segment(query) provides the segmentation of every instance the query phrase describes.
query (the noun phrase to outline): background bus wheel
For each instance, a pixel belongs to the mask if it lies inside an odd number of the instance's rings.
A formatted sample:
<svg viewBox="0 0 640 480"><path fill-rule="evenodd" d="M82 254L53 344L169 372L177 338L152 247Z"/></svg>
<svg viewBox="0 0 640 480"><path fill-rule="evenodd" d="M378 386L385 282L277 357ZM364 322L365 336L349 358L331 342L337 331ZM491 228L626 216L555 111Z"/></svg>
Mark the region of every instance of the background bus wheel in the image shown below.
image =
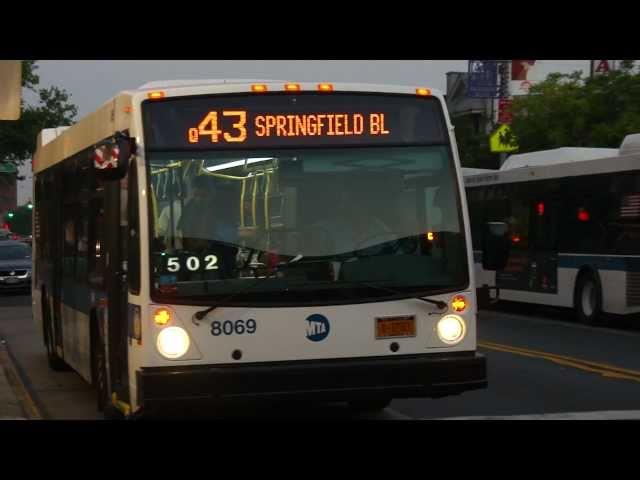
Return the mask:
<svg viewBox="0 0 640 480"><path fill-rule="evenodd" d="M574 302L574 307L576 311L579 322L589 325L599 325L602 321L602 297L600 285L595 275L590 272L584 272L579 278L576 287Z"/></svg>
<svg viewBox="0 0 640 480"><path fill-rule="evenodd" d="M361 399L350 401L349 405L351 409L356 412L375 412L383 410L389 406L392 400L387 398L370 398L368 399Z"/></svg>

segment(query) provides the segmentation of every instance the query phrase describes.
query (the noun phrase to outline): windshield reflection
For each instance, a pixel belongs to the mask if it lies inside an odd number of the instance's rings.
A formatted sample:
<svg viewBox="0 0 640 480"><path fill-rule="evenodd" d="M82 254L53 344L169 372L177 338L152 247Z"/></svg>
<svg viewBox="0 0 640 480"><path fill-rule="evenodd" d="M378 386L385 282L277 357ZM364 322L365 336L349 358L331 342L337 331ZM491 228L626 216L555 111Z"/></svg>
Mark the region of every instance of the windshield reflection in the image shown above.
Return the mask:
<svg viewBox="0 0 640 480"><path fill-rule="evenodd" d="M468 279L465 246L450 152L446 146L330 149L314 150L198 154L199 158L175 152L151 153L149 172L152 193L153 257L153 286L158 294L189 298L201 296L215 301L242 292L252 302L296 301L322 293L329 300L342 301L356 297L389 296L382 290L372 290L354 286L354 282L375 282L409 294L421 291L465 288ZM264 280L247 283L251 278Z"/></svg>

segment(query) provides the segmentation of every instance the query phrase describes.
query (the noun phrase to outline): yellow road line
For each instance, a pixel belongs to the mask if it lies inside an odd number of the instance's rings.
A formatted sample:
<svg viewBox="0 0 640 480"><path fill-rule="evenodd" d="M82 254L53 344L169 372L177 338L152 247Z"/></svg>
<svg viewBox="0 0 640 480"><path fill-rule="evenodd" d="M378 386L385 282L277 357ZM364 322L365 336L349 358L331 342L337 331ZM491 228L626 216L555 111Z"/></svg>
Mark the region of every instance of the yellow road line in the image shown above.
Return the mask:
<svg viewBox="0 0 640 480"><path fill-rule="evenodd" d="M4 367L7 379L23 409L28 419L33 420L43 419L33 399L24 385L10 356L6 348L7 347L0 346L0 368Z"/></svg>
<svg viewBox="0 0 640 480"><path fill-rule="evenodd" d="M567 366L602 375L606 377L630 380L640 382L640 371L632 370L610 365L547 352L533 350L492 342L478 342L479 347L536 358L540 358L548 360L561 365Z"/></svg>

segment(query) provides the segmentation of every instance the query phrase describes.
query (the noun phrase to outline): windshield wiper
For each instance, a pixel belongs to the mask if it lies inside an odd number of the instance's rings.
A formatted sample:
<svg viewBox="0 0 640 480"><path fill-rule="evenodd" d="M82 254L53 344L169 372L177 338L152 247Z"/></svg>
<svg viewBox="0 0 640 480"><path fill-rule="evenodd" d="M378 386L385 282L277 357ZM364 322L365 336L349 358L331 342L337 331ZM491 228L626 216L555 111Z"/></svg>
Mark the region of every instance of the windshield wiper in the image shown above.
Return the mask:
<svg viewBox="0 0 640 480"><path fill-rule="evenodd" d="M404 292L386 287L384 287L363 282L355 282L351 281L346 283L351 283L385 291L399 295L404 295ZM419 296L414 296L412 298L436 305L440 310L447 309L447 303L443 301L426 298Z"/></svg>
<svg viewBox="0 0 640 480"><path fill-rule="evenodd" d="M264 280L264 278L256 278L254 282L253 282L245 289L238 291L222 300L220 303L226 302L238 296L246 293L253 289L254 285L259 284L261 280ZM221 305L215 305L208 308L204 310L196 312L192 318L192 322L196 325L200 324L196 322L205 318L207 314L220 306ZM299 254L282 266L290 265L304 258L303 254ZM222 241L217 243L223 243Z"/></svg>
<svg viewBox="0 0 640 480"><path fill-rule="evenodd" d="M227 302L238 296L242 295L249 292L256 286L268 277L262 278L258 277L245 288L234 293L221 300L217 305L211 306L206 309L199 311L194 314L192 318L192 322L197 326L200 324L197 322L203 319L212 311L220 306L222 306Z"/></svg>

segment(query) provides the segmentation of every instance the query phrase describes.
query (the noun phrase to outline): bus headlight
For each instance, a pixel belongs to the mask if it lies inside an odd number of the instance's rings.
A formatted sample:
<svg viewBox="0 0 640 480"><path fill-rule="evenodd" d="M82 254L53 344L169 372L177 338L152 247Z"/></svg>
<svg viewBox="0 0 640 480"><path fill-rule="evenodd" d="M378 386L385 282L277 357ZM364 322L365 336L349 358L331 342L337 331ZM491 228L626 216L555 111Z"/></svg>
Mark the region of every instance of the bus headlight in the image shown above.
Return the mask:
<svg viewBox="0 0 640 480"><path fill-rule="evenodd" d="M181 357L188 351L190 344L190 340L188 334L182 327L172 326L163 329L159 334L157 340L157 347L159 352L165 357L171 359L176 359Z"/></svg>
<svg viewBox="0 0 640 480"><path fill-rule="evenodd" d="M464 320L460 317L456 315L446 315L439 320L436 327L438 336L442 342L451 345L459 343L463 339L466 332L466 328Z"/></svg>

